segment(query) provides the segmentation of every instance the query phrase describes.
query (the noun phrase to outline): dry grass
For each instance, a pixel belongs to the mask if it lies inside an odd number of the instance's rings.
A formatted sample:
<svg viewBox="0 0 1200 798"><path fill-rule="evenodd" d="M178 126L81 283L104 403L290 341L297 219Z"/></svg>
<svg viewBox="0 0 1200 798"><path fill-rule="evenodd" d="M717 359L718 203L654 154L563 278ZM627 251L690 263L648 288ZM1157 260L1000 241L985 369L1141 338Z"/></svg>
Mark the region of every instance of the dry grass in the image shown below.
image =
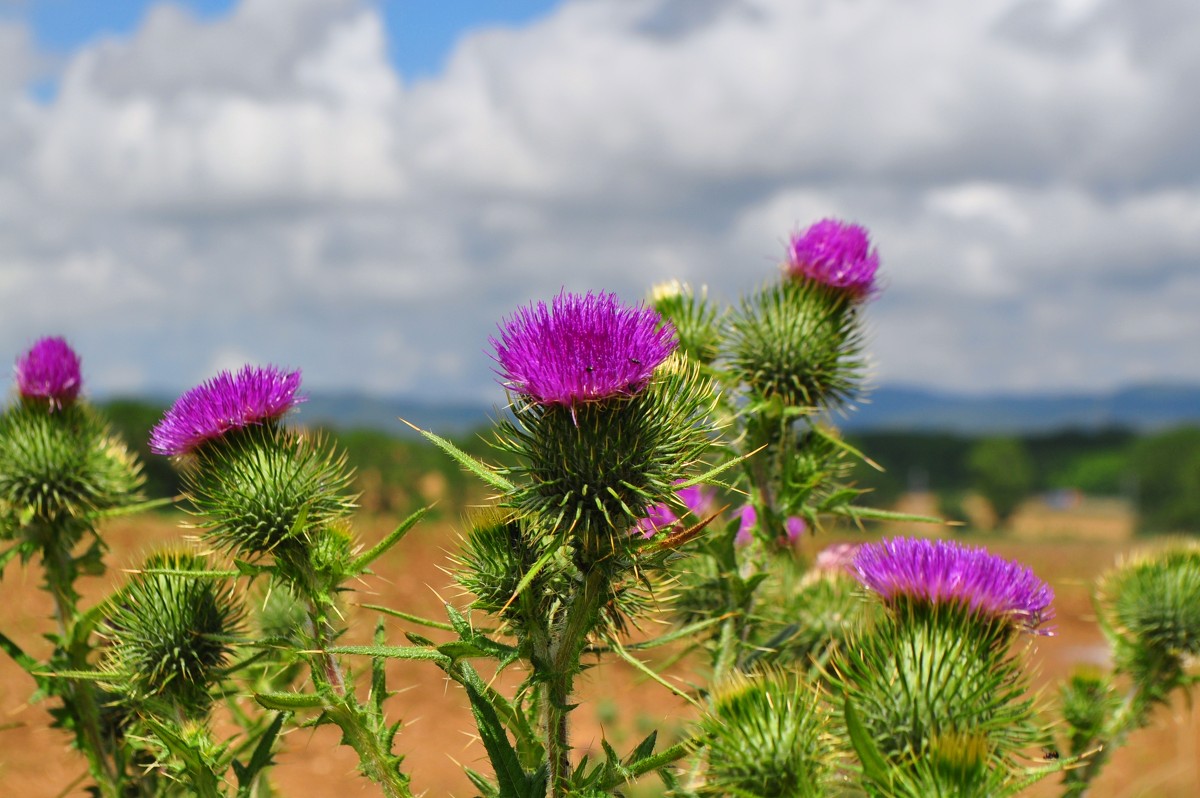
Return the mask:
<svg viewBox="0 0 1200 798"><path fill-rule="evenodd" d="M405 720L398 747L407 756L415 790L430 796L473 796L459 765L488 770L481 745L472 737L470 716L461 693L427 663L395 663L390 672L393 686L401 692L388 703L391 716ZM1044 703L1054 701L1053 685L1080 661L1102 662L1106 651L1092 619L1088 585L1094 577L1136 543L997 541L988 545L1001 555L1026 561L1055 586L1058 635L1034 641L1031 653ZM80 787L63 792L84 770L81 759L66 748L66 735L49 728L44 706L26 704L33 683L6 658L0 660L0 794L36 798L85 795ZM1116 755L1092 794L1096 798L1190 798L1200 793L1200 720L1181 703L1157 714L1152 728L1136 734ZM606 663L589 671L583 681L583 703L574 714L575 738L581 749L598 750L601 733L626 750L652 727L678 731L692 715L686 704L621 663ZM457 535L446 525L423 525L378 565L378 575L359 586L347 611L354 632L347 642L365 642L376 615L358 606L361 602L391 606L435 618L443 617L440 597L458 599L443 570ZM353 752L338 746L335 729L291 731L272 778L285 796L378 795L369 783L356 775ZM38 590L36 571L12 562L4 572L0 629L33 652L44 655L47 645L39 636L48 629L48 598ZM155 544L179 539L181 533L171 521L143 519L113 524L107 531L116 569L132 567ZM372 542L390 529L387 519L365 519L360 530L364 539ZM88 580L85 591L94 599L118 573L115 569L108 577ZM403 624L390 622L389 636L401 643ZM1043 784L1029 795L1057 795L1053 784ZM503 681L514 682L520 676L509 673Z"/></svg>

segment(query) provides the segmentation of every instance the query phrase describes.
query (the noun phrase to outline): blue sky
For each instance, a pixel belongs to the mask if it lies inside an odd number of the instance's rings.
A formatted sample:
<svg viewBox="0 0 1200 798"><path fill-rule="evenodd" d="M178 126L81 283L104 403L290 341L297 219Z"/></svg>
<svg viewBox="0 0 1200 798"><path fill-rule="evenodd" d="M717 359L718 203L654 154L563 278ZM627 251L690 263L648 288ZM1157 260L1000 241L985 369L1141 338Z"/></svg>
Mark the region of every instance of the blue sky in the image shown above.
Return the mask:
<svg viewBox="0 0 1200 798"><path fill-rule="evenodd" d="M521 25L553 8L560 0L379 0L376 4L383 16L389 40L388 54L397 70L407 78L415 79L437 74L457 38L465 31L488 25ZM154 0L28 0L9 10L10 16L28 21L38 46L52 53L67 54L103 36L127 36L136 29ZM236 0L174 0L202 20L212 20L228 13L236 6Z"/></svg>
<svg viewBox="0 0 1200 798"><path fill-rule="evenodd" d="M486 340L506 314L563 290L611 290L634 302L659 281L683 279L730 305L776 275L788 234L824 217L866 225L880 251L884 289L868 308L871 379L971 393L1102 390L1143 382L1200 382L1200 156L1200 5L1193 0L664 0L495 0L491 2L352 0L193 0L182 7L143 0L0 0L0 360L11 362L40 335L63 334L81 351L95 393L174 392L249 361L302 368L309 388L476 398L496 396Z"/></svg>

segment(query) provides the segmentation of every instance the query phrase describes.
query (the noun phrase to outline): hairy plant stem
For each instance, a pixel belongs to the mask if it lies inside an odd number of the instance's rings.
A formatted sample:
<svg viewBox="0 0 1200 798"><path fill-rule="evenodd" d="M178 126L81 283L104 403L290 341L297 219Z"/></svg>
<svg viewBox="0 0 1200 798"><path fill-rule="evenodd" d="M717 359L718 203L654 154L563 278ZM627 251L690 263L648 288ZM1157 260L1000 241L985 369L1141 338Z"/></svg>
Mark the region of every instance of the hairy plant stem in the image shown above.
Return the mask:
<svg viewBox="0 0 1200 798"><path fill-rule="evenodd" d="M1127 735L1139 725L1139 719L1146 708L1143 693L1135 683L1126 695L1120 706L1106 725L1104 735L1092 741L1099 749L1078 766L1066 771L1064 798L1083 798L1087 795L1093 781L1108 762L1114 749L1123 743Z"/></svg>
<svg viewBox="0 0 1200 798"><path fill-rule="evenodd" d="M61 698L78 721L81 746L89 764L89 769L102 796L117 798L125 793L123 774L117 766L100 730L99 708L94 685L86 681L63 680ZM89 669L86 646L81 650L73 642L76 613L76 595L73 585L77 573L71 553L60 544L63 539L69 539L68 535L51 534L43 546L42 557L45 570L46 588L52 595L62 651L66 654L68 668L75 670Z"/></svg>
<svg viewBox="0 0 1200 798"><path fill-rule="evenodd" d="M572 710L571 700L574 678L579 670L579 658L588 634L592 630L608 578L603 569L592 566L566 606L561 625L552 629L549 636L548 655L549 672L546 679L545 727L546 749L549 772L547 787L547 798L563 798L569 789L571 771L568 714Z"/></svg>
<svg viewBox="0 0 1200 798"><path fill-rule="evenodd" d="M326 602L314 598L309 601L309 616L310 632L320 652L319 657L324 680L337 696L346 696L346 687L340 664L335 655L328 653L328 648L333 644L336 632L329 620L329 614L333 608Z"/></svg>
<svg viewBox="0 0 1200 798"><path fill-rule="evenodd" d="M340 664L336 656L328 652L336 633L328 617L333 611L332 603L319 597L309 597L309 631L320 652L310 664L313 679L318 689L327 687L333 694L333 702L324 708L325 716L340 728L343 734L343 742L352 748L358 756L362 773L378 785L388 798L412 798L408 780L392 763L393 757L386 740L374 731L352 691L348 691Z"/></svg>

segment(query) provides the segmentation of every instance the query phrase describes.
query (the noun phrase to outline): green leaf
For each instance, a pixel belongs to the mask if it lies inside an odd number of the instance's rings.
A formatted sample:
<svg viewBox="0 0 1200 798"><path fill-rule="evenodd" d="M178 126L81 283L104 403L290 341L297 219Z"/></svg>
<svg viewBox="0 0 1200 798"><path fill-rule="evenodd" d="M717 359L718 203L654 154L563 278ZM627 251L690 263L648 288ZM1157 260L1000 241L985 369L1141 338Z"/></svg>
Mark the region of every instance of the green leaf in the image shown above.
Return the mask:
<svg viewBox="0 0 1200 798"><path fill-rule="evenodd" d="M470 455L462 451L449 441L429 431L423 430L405 420L400 420L405 423L454 459L462 466L488 484L506 493L512 493L515 489L515 485Z"/></svg>
<svg viewBox="0 0 1200 798"><path fill-rule="evenodd" d="M152 509L175 504L180 497L167 497L154 499L127 505L103 509L92 514L92 518L102 519L140 513Z"/></svg>
<svg viewBox="0 0 1200 798"><path fill-rule="evenodd" d="M710 482L718 475L738 465L767 447L765 444L759 448L721 464L702 474L682 481L675 484L674 489L678 490Z"/></svg>
<svg viewBox="0 0 1200 798"><path fill-rule="evenodd" d="M840 515L856 519L862 519L924 523L942 525L954 525L944 519L932 516L919 515L851 505L827 508L828 512L834 515Z"/></svg>
<svg viewBox="0 0 1200 798"><path fill-rule="evenodd" d="M390 646L368 645L354 645L352 646L340 646L328 648L327 653L336 654L368 656L388 659L429 660L435 661L447 659L445 655L436 650L421 646Z"/></svg>
<svg viewBox="0 0 1200 798"><path fill-rule="evenodd" d="M693 637L699 632L716 625L724 620L724 616L710 618L678 628L664 635L648 640L626 645L625 649L629 651L650 649L675 642L681 639Z"/></svg>
<svg viewBox="0 0 1200 798"><path fill-rule="evenodd" d="M265 768L273 764L272 749L276 739L288 714L285 710L277 713L271 724L264 732L251 756L250 761L245 765L235 760L231 762L238 781L238 798L249 798L252 789L259 773Z"/></svg>
<svg viewBox="0 0 1200 798"><path fill-rule="evenodd" d="M886 762L868 733L850 699L847 696L844 700L844 713L849 737L863 767L866 776L882 788L890 788L891 780Z"/></svg>
<svg viewBox="0 0 1200 798"><path fill-rule="evenodd" d="M690 695L670 683L642 662L628 653L616 638L612 637L607 640L609 647L621 658L640 672L678 696L684 699L699 709L704 710L703 705Z"/></svg>
<svg viewBox="0 0 1200 798"><path fill-rule="evenodd" d="M625 760L625 763L628 767L634 765L649 757L653 754L657 738L657 730L654 730L643 740L639 743Z"/></svg>
<svg viewBox="0 0 1200 798"><path fill-rule="evenodd" d="M393 531L373 547L352 562L350 568L350 573L357 575L366 570L369 565L399 542L430 510L432 506L425 506L411 514Z"/></svg>
<svg viewBox="0 0 1200 798"><path fill-rule="evenodd" d="M480 790L481 798L499 798L500 794L496 785L491 781L481 774L469 768L464 768L465 774L475 787Z"/></svg>
<svg viewBox="0 0 1200 798"><path fill-rule="evenodd" d="M26 653L15 642L0 632L0 649L4 650L14 662L24 670L34 676L38 676L38 670L42 667L40 662Z"/></svg>
<svg viewBox="0 0 1200 798"><path fill-rule="evenodd" d="M2 571L9 561L19 554L20 554L23 548L21 544L15 544L0 554L0 571Z"/></svg>
<svg viewBox="0 0 1200 798"><path fill-rule="evenodd" d="M448 631L457 631L453 625L438 621L427 619L402 611L377 605L366 604L362 604L361 607L386 614L391 616L427 627Z"/></svg>
<svg viewBox="0 0 1200 798"><path fill-rule="evenodd" d="M183 767L188 777L187 781L190 788L190 794L202 798L222 798L219 786L220 781L213 769L213 764L205 757L204 753L177 731L177 728L151 715L145 715L141 719L170 753Z"/></svg>
<svg viewBox="0 0 1200 798"><path fill-rule="evenodd" d="M486 694L486 688L476 672L469 665L459 664L447 672L463 686L467 693L479 733L496 775L500 798L542 798L545 793L545 772L528 773L524 770L501 722Z"/></svg>
<svg viewBox="0 0 1200 798"><path fill-rule="evenodd" d="M549 563L558 553L559 546L549 546L546 551L531 567L524 575L518 583L507 603L510 604L529 586L536 577Z"/></svg>
<svg viewBox="0 0 1200 798"><path fill-rule="evenodd" d="M255 700L263 707L283 712L289 712L301 709L321 708L325 706L325 701L323 697L314 693L276 692L261 692L254 695Z"/></svg>

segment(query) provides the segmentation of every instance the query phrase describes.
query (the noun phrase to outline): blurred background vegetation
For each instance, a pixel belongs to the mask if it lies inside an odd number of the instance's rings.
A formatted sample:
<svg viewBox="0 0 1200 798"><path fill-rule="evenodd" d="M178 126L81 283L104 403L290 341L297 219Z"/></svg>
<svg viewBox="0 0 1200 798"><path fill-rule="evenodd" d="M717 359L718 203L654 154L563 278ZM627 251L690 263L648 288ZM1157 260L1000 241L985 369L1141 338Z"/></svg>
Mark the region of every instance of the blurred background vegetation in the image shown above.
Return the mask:
<svg viewBox="0 0 1200 798"><path fill-rule="evenodd" d="M871 458L882 470L860 462L853 471L856 482L872 492L865 500L874 506L889 507L914 494L934 497L937 511L948 519L972 522L971 501L983 497L1001 529L1021 505L1036 497L1050 506L1069 504L1082 497L1117 498L1135 511L1137 532L1200 534L1200 426L1186 425L1145 432L1119 427L998 436L929 431L856 431L845 435L848 441ZM436 502L434 514L459 513L461 508L484 501L487 495L475 479L463 473L452 460L398 423L394 434L371 428L314 430L335 439L353 464L364 511L402 514L421 504ZM147 444L150 429L160 419L165 407L136 399L116 399L101 404L117 432L139 452L147 475L147 493L155 498L179 493L178 475L168 459L150 453ZM496 463L500 455L485 440L486 429L448 436L462 449Z"/></svg>

